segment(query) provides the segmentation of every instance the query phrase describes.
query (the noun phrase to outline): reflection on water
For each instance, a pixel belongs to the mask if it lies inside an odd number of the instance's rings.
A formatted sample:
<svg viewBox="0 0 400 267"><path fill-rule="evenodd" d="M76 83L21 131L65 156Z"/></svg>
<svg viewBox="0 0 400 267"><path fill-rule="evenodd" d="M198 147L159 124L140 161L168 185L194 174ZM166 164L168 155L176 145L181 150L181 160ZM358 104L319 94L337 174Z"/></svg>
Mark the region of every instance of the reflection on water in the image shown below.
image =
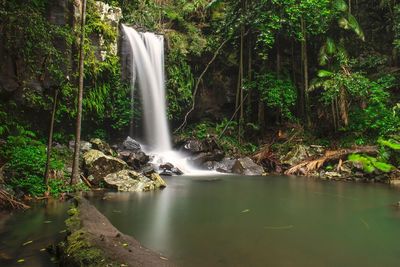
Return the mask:
<svg viewBox="0 0 400 267"><path fill-rule="evenodd" d="M91 201L103 212L118 229L137 238L143 245L161 253L180 266L188 267L263 266L297 266L302 267L327 266L398 267L400 260L400 210L391 205L400 201L400 192L384 186L376 185L306 181L302 178L288 177L255 177L219 176L217 180L207 177L176 177L166 178L168 187L162 191L142 193L109 193L92 197ZM40 205L28 211L11 216L8 220L0 220L0 266L54 266L48 254L40 250L52 243L63 238L64 221L68 204L53 201L44 206ZM18 264L17 259L25 259L24 263ZM28 240L33 242L23 246Z"/></svg>
<svg viewBox="0 0 400 267"><path fill-rule="evenodd" d="M222 176L220 181L210 181L210 177L173 177L167 179L168 187L163 191L135 194L109 193L104 199L94 197L92 202L122 231L135 237L146 246L161 253L182 266L349 266L398 266L400 261L400 224L399 211L390 206L400 200L400 193L384 186L374 185L305 181L301 178L289 177L260 177L256 178L232 176Z"/></svg>

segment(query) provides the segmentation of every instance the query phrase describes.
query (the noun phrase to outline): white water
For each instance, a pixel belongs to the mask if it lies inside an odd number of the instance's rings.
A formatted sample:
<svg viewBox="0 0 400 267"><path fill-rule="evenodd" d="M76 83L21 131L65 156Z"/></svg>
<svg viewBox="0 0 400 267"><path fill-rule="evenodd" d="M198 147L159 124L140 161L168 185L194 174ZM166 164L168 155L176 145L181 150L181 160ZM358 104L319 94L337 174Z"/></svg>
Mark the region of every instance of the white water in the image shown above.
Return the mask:
<svg viewBox="0 0 400 267"><path fill-rule="evenodd" d="M159 164L169 162L180 169L185 173L195 174L198 173L204 175L205 172L199 171L189 164L185 156L178 152L172 150L171 139L167 120L166 109L165 81L164 64L164 40L163 36L147 32L142 34L131 28L123 25L123 29L128 39L130 45L132 57L132 90L136 78L137 80L142 99L146 142L144 149L146 152L154 156L153 163Z"/></svg>
<svg viewBox="0 0 400 267"><path fill-rule="evenodd" d="M172 150L170 139L169 129L167 121L166 112L164 69L164 41L163 36L156 35L152 33L139 33L132 28L122 25L129 42L134 61L132 73L137 79L142 99L145 131L146 141L147 145L151 147L151 151L155 153L160 153Z"/></svg>

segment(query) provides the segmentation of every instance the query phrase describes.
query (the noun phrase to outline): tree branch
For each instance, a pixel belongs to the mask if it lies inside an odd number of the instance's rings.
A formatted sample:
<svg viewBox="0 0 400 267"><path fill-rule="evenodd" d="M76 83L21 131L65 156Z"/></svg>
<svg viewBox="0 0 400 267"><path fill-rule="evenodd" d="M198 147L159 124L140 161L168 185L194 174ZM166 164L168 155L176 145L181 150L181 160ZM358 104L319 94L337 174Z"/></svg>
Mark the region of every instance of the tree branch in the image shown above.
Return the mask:
<svg viewBox="0 0 400 267"><path fill-rule="evenodd" d="M192 106L188 112L186 114L182 123L174 132L175 133L176 133L185 127L187 123L188 116L194 111L196 102L196 97L201 80L208 70L211 64L214 62L222 48L230 39L230 37L223 42L221 44L215 52L212 58L208 63L203 71L200 75L196 82L192 97Z"/></svg>

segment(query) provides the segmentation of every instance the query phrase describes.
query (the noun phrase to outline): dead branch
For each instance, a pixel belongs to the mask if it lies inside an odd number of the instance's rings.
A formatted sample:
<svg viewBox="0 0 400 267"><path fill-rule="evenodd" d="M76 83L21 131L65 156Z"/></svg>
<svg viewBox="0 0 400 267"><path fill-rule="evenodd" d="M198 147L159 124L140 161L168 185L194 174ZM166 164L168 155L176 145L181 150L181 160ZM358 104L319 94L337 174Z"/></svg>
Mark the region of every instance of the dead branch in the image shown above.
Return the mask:
<svg viewBox="0 0 400 267"><path fill-rule="evenodd" d="M0 189L0 207L1 207L5 209L26 209L30 208L30 207L23 203L17 200L10 194L9 193L2 189Z"/></svg>
<svg viewBox="0 0 400 267"><path fill-rule="evenodd" d="M334 151L326 151L324 156L317 159L307 160L301 163L294 166L285 172L286 175L306 175L321 168L326 162L330 161L334 161L343 160L350 154L364 153L365 154L377 154L377 147L373 146L366 146L368 147L363 147L351 149L345 149Z"/></svg>
<svg viewBox="0 0 400 267"><path fill-rule="evenodd" d="M192 97L192 105L190 109L186 114L183 122L174 132L175 133L176 133L185 127L187 123L188 116L194 111L196 102L195 103L197 93L201 80L208 70L210 66L215 60L223 47L230 39L230 37L223 42L221 44L217 49L214 54L212 58L208 63L203 71L200 75L196 82Z"/></svg>
<svg viewBox="0 0 400 267"><path fill-rule="evenodd" d="M81 178L84 182L89 188L92 188L92 186L88 179L83 175L81 173Z"/></svg>

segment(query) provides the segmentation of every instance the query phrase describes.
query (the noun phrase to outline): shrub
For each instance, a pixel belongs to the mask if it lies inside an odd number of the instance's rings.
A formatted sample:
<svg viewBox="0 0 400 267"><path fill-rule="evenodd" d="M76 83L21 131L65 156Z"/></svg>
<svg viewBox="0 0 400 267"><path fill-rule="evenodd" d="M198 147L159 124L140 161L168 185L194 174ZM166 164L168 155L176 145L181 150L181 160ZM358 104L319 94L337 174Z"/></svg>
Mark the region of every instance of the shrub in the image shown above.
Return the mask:
<svg viewBox="0 0 400 267"><path fill-rule="evenodd" d="M39 196L44 194L47 190L43 180L47 155L46 152L46 147L42 142L35 140L35 133L28 131L23 131L20 135L7 137L7 142L1 152L3 156L7 161L5 169L8 184L14 189L33 196ZM62 192L70 192L75 190L77 188L69 186L67 178L62 177L49 180L50 195L57 196ZM64 163L59 159L60 155L54 152L50 162L50 169L63 172L64 170Z"/></svg>

